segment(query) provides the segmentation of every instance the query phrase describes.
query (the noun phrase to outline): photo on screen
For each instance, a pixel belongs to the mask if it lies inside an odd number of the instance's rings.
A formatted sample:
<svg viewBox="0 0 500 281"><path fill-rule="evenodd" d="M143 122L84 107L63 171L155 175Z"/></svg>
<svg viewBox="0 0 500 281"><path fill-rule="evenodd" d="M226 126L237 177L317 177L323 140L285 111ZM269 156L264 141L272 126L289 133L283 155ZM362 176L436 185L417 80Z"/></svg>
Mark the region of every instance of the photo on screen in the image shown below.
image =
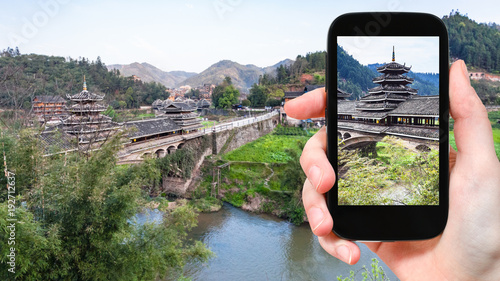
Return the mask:
<svg viewBox="0 0 500 281"><path fill-rule="evenodd" d="M420 37L387 36L373 37L339 36L337 40L337 77L338 201L338 205L439 205L439 40L438 36Z"/></svg>

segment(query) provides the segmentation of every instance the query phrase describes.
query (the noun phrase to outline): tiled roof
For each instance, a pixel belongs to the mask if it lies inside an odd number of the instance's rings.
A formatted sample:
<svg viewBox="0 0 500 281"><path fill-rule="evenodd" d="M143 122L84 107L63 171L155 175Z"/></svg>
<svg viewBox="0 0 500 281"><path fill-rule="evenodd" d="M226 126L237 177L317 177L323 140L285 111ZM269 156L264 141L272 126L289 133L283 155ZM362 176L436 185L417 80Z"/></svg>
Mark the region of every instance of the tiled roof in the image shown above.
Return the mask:
<svg viewBox="0 0 500 281"><path fill-rule="evenodd" d="M205 99L200 100L197 104L197 107L200 108L206 108L210 107L211 103Z"/></svg>
<svg viewBox="0 0 500 281"><path fill-rule="evenodd" d="M387 134L407 136L411 136L435 140L439 140L439 129L437 128L425 128L421 127L403 126L390 126L386 132Z"/></svg>
<svg viewBox="0 0 500 281"><path fill-rule="evenodd" d="M299 97L304 94L304 91L287 91L289 92L285 92L284 98L286 99L288 99L286 98L291 99Z"/></svg>
<svg viewBox="0 0 500 281"><path fill-rule="evenodd" d="M388 113L391 115L422 115L439 116L439 96L419 96L407 100L403 102L395 109Z"/></svg>
<svg viewBox="0 0 500 281"><path fill-rule="evenodd" d="M45 154L49 154L58 153L66 151L72 151L77 149L77 141L76 137L66 133L56 127L52 127L47 129L43 132L40 135L41 142L43 150Z"/></svg>
<svg viewBox="0 0 500 281"><path fill-rule="evenodd" d="M409 67L400 64L396 62L391 62L379 67L377 67L377 71L379 72L388 71L386 70L393 71L400 71L409 72L411 68L411 66Z"/></svg>
<svg viewBox="0 0 500 281"><path fill-rule="evenodd" d="M337 102L337 108L338 114L350 115L355 114L357 113L356 106L356 102L354 101L341 100Z"/></svg>
<svg viewBox="0 0 500 281"><path fill-rule="evenodd" d="M86 90L84 90L79 93L72 95L67 95L68 98L72 100L78 101L95 100L101 100L103 99L105 95L100 95L90 92Z"/></svg>
<svg viewBox="0 0 500 281"><path fill-rule="evenodd" d="M337 89L337 98L346 98L352 95L350 94L352 93L348 93L338 88Z"/></svg>
<svg viewBox="0 0 500 281"><path fill-rule="evenodd" d="M304 91L304 92L308 92L316 89L324 87L324 85L306 85Z"/></svg>
<svg viewBox="0 0 500 281"><path fill-rule="evenodd" d="M36 102L51 103L66 103L66 101L63 97L59 96L54 96L42 95L38 95L40 96L36 96L33 98L33 102L38 101Z"/></svg>
<svg viewBox="0 0 500 281"><path fill-rule="evenodd" d="M135 138L153 135L169 132L177 131L181 130L181 127L177 125L174 121L169 118L163 118L159 119L152 119L139 121L135 121L124 124L128 128L136 128L131 132L129 134L129 138Z"/></svg>

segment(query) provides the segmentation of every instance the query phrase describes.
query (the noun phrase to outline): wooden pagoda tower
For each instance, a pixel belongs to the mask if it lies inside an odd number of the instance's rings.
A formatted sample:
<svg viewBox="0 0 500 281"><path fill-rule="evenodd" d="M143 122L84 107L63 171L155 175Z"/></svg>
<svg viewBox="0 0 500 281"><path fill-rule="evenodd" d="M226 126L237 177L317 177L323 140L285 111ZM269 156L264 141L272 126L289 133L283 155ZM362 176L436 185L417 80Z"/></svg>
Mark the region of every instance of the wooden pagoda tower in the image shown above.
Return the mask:
<svg viewBox="0 0 500 281"><path fill-rule="evenodd" d="M63 121L64 128L63 130L67 133L74 135L78 137L78 143L80 147L94 148L95 144L99 143L107 139L114 131L120 127L117 123L112 121L112 118L101 114L107 107L99 103L102 101L105 95L101 95L94 93L88 91L84 75L83 89L81 92L73 95L67 95L73 104L68 110L71 115Z"/></svg>

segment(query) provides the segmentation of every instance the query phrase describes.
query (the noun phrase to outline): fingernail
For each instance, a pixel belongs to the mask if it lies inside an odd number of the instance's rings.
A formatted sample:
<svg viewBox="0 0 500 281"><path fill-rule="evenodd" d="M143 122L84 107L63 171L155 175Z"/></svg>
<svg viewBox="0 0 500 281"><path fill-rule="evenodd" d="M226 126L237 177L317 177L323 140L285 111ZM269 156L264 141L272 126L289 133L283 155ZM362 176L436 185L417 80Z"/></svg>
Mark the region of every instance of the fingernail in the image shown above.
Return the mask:
<svg viewBox="0 0 500 281"><path fill-rule="evenodd" d="M309 210L308 215L308 219L313 232L322 224L325 218L323 211L319 208L315 207L313 207Z"/></svg>
<svg viewBox="0 0 500 281"><path fill-rule="evenodd" d="M341 245L336 248L336 251L339 259L340 259L346 263L349 264L351 264L351 252L349 248L345 245Z"/></svg>
<svg viewBox="0 0 500 281"><path fill-rule="evenodd" d="M464 63L466 62L462 62L462 69L464 76L466 76L469 80L469 76L466 64Z"/></svg>
<svg viewBox="0 0 500 281"><path fill-rule="evenodd" d="M318 166L314 165L309 170L308 174L308 178L311 182L315 188L317 190L320 184L321 184L323 173L321 169Z"/></svg>

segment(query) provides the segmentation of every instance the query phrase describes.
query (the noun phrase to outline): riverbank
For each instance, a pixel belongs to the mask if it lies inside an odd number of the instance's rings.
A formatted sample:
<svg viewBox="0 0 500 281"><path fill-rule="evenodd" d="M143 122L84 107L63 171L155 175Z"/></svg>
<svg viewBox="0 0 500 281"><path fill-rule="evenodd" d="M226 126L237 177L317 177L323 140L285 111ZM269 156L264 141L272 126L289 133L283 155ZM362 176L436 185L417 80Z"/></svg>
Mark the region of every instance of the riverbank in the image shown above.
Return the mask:
<svg viewBox="0 0 500 281"><path fill-rule="evenodd" d="M288 220L293 223L299 225L306 220L305 212L301 200L301 190L305 177L299 162L300 154L305 143L315 131L309 132L300 128L279 126L273 133L264 136L225 154L208 156L205 160L200 172L197 184L187 191L187 196L195 200L201 200L199 205L205 205L204 209L211 210L208 206L218 204L215 198L228 203L245 211L270 214Z"/></svg>

